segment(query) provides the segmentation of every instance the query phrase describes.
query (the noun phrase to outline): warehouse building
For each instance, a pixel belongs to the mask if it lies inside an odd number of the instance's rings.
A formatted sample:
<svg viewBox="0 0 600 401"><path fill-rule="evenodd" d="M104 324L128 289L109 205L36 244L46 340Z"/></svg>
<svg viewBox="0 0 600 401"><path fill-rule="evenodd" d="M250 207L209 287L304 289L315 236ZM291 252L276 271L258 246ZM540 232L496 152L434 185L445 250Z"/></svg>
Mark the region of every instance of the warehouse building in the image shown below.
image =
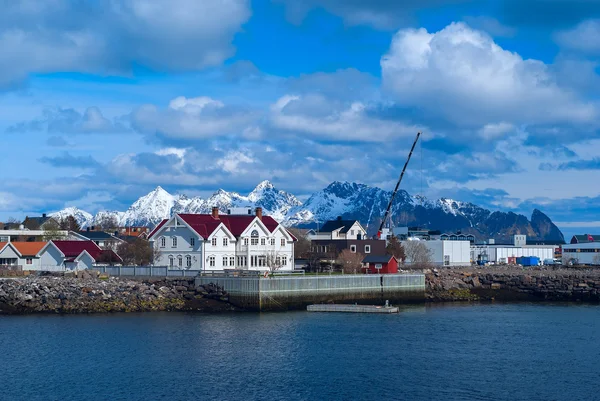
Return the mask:
<svg viewBox="0 0 600 401"><path fill-rule="evenodd" d="M562 245L562 262L566 265L600 265L600 242L588 242L584 243L578 243Z"/></svg>
<svg viewBox="0 0 600 401"><path fill-rule="evenodd" d="M558 246L549 244L539 245L531 245L527 243L527 239L525 235L514 235L512 244L497 244L491 240L486 244L479 244L471 245L470 255L472 263L487 262L494 264L516 264L518 257L538 257L542 263L554 261L556 251Z"/></svg>
<svg viewBox="0 0 600 401"><path fill-rule="evenodd" d="M428 248L431 261L432 264L440 266L468 266L471 264L470 257L470 241L431 240L427 241L414 240L414 241L404 241L403 246L411 246L407 243L416 242L423 244ZM414 262L408 259L407 259L405 264L410 264Z"/></svg>

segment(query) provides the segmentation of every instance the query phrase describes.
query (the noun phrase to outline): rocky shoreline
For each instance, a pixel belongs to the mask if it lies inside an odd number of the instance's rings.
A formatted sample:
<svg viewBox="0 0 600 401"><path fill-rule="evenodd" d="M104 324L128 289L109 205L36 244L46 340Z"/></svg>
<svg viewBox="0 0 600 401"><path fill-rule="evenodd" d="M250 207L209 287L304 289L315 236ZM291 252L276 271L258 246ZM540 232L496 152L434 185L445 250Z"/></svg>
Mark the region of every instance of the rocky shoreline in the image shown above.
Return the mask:
<svg viewBox="0 0 600 401"><path fill-rule="evenodd" d="M212 283L195 289L194 278L132 280L123 278L94 276L84 272L77 277L57 276L29 276L0 279L0 314L55 313L69 314L86 313L169 311L225 312L243 310L230 304L227 292ZM471 267L425 269L426 287L423 302L506 301L559 301L600 303L600 269L526 269L514 266L481 268Z"/></svg>
<svg viewBox="0 0 600 401"><path fill-rule="evenodd" d="M453 269L449 268L426 269L426 301L431 302L480 301L550 301L587 302L596 303L600 302L600 269L530 269L514 266L504 267L476 268L470 267Z"/></svg>
<svg viewBox="0 0 600 401"><path fill-rule="evenodd" d="M69 314L76 313L137 312L158 311L178 311L225 312L239 310L228 302L228 294L214 284L195 288L193 279L166 279L147 281L137 281L119 278L99 278L88 275L84 277L45 277L33 276L0 280L0 314L55 313Z"/></svg>

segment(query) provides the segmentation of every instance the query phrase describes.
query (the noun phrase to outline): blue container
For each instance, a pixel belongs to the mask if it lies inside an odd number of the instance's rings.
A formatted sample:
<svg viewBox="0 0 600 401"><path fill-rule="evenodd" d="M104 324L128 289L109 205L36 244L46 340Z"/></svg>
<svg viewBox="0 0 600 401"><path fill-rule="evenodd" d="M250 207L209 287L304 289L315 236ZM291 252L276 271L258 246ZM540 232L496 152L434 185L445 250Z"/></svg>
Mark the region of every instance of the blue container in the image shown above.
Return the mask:
<svg viewBox="0 0 600 401"><path fill-rule="evenodd" d="M517 263L523 266L538 266L540 261L539 257L531 256L527 256L529 257L518 257L517 259Z"/></svg>

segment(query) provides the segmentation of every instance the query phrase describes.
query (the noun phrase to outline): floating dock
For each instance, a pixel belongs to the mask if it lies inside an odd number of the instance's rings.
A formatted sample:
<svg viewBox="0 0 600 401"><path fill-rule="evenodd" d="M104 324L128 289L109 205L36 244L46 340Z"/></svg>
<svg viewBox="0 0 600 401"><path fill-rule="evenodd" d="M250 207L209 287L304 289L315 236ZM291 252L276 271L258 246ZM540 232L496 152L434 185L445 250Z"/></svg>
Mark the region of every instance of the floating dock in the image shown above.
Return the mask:
<svg viewBox="0 0 600 401"><path fill-rule="evenodd" d="M399 313L399 307L386 306L366 305L338 304L315 304L307 306L307 311L312 312L336 312L359 313Z"/></svg>

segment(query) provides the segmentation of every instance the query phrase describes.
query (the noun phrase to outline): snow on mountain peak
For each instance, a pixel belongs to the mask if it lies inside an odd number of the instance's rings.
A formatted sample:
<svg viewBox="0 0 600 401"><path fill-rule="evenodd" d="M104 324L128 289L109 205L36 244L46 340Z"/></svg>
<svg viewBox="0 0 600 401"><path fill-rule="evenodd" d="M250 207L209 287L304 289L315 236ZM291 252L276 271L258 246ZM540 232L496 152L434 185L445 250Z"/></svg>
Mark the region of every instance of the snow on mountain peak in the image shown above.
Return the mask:
<svg viewBox="0 0 600 401"><path fill-rule="evenodd" d="M61 210L57 212L51 213L50 216L58 220L61 220L69 216L73 216L82 228L89 226L93 221L94 217L89 213L85 211L79 209L76 207L72 206Z"/></svg>

